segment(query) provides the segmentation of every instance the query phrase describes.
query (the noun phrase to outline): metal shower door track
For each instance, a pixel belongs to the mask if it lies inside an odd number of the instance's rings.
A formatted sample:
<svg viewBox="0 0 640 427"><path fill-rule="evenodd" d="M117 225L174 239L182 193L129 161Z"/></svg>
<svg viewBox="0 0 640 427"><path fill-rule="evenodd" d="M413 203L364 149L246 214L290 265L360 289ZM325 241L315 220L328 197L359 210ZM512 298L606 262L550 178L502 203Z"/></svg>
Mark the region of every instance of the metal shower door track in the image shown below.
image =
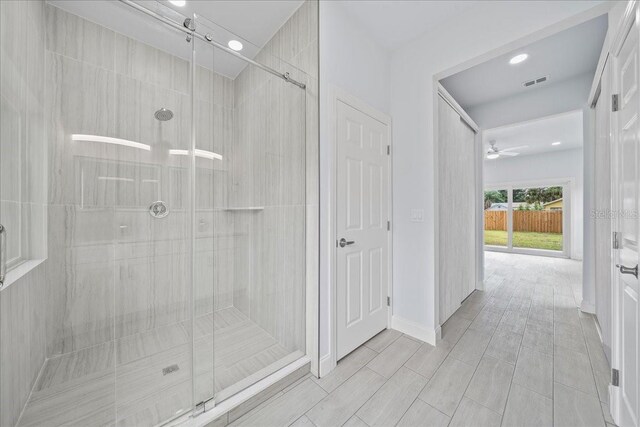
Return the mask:
<svg viewBox="0 0 640 427"><path fill-rule="evenodd" d="M195 29L189 28L182 23L178 23L130 0L118 0L121 2L166 24L193 37L195 37L212 45L242 60L303 89L305 89L306 85L290 77L288 72L286 73L282 73L272 68L251 59L215 41L208 35L203 35L197 32Z"/></svg>

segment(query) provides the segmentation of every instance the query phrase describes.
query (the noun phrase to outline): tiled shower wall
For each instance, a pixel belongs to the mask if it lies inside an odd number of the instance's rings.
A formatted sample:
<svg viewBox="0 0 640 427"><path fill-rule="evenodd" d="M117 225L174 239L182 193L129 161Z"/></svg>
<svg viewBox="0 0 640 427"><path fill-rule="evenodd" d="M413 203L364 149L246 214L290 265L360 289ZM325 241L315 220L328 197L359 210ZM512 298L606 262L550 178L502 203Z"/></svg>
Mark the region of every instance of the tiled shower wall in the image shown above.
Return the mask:
<svg viewBox="0 0 640 427"><path fill-rule="evenodd" d="M51 321L49 354L65 353L189 319L188 252L186 162L149 157L148 153L127 148L69 144L69 133L108 135L176 149L189 148L188 62L53 7L47 7L47 86L53 88L46 101L50 109L51 171L55 171L50 187L50 251L54 259L50 280ZM234 81L198 66L196 74L196 147L223 155L223 161L197 160L195 283L196 317L233 304L290 349L303 350L305 303L305 224L309 215L304 194L317 188L306 176L309 163L315 168L317 151L307 149L318 138L306 121L318 110L314 91L317 86L317 2L308 1L291 17L259 54L257 60L291 72L293 77L308 84L307 92L250 65ZM168 183L160 189L151 185L128 192L126 185L100 183L97 176L107 174ZM150 217L145 208L157 198L168 200L173 212L161 222ZM160 107L171 108L176 117L160 125L151 114ZM169 165L169 172L157 170L157 164ZM247 207L265 207L254 211L233 210ZM110 161L91 162L90 158Z"/></svg>
<svg viewBox="0 0 640 427"><path fill-rule="evenodd" d="M235 221L236 234L244 235L236 249L234 305L273 336L289 350L304 350L305 336L305 282L308 256L318 256L314 250L308 255L307 236L307 213L312 217L318 212L314 210L316 181L307 177L315 172L317 137L316 126L317 99L316 95L318 59L317 51L318 5L316 1L306 1L264 47L256 59L277 69L288 70L293 78L308 85L305 91L253 66L246 67L235 80L235 115L232 180L229 201L236 206L265 208L263 210L247 211L237 215Z"/></svg>
<svg viewBox="0 0 640 427"><path fill-rule="evenodd" d="M186 158L158 158L145 150L70 140L72 133L112 136L167 148L188 149L190 137L188 62L39 1L2 2L2 45L20 40L31 48L5 52L19 52L30 67L23 74L42 83L24 82L29 87L39 87L46 93L33 95L38 104L48 147L49 260L0 294L1 393L1 425L14 425L45 358L109 342L125 336L189 319L191 294L188 278L187 163ZM196 73L196 137L198 148L222 154L223 161L197 160L195 283L196 317L234 304L291 350L304 350L305 283L317 278L317 1L307 1L269 42L257 60L291 71L293 77L308 84L306 92L249 65L235 81L198 66ZM162 224L148 215L147 206L160 197L175 208ZM175 112L172 121L158 124L152 113L162 106ZM228 208L262 206L263 210L240 212ZM279 57L298 67L299 71L274 59ZM101 180L100 176L125 178L119 181ZM146 183L130 189L131 180Z"/></svg>
<svg viewBox="0 0 640 427"><path fill-rule="evenodd" d="M46 209L43 181L46 168L42 168L46 154L44 147L44 114L41 100L44 87L44 3L40 1L19 2L0 1L0 64L1 94L0 126L2 150L3 155L12 155L1 163L6 167L11 162L20 163L18 156L27 156L25 181L19 186L12 180L6 170L0 167L0 194L3 198L17 190L23 193L12 201L20 200L27 211L37 203L40 209ZM16 423L46 357L45 313L46 309L45 289L46 263L42 263L13 283L0 291L0 426L11 426ZM3 211L0 215L5 226L9 212ZM7 233L15 233L15 228L10 227ZM42 233L35 233L35 237L42 237ZM30 256L43 257L44 253ZM39 168L35 172L29 168ZM2 206L7 205L5 198Z"/></svg>
<svg viewBox="0 0 640 427"><path fill-rule="evenodd" d="M188 157L165 154L171 149L189 149L190 135L189 62L139 42L54 7L47 6L47 82L47 108L50 112L51 171L49 229L50 252L54 267L49 275L52 322L50 326L50 354L66 353L190 319L191 287L189 281L189 224ZM234 265L229 241L233 233L227 213L218 209L225 204L233 98L232 81L199 66L197 70L196 133L198 148L223 154L223 161L197 159L195 283L196 316L231 305L233 280L228 265ZM152 145L151 151L69 140L72 133L110 136ZM163 219L152 218L146 209L156 200L167 201L170 215ZM161 107L173 110L174 118L166 122L158 122L152 114ZM190 57L190 46L185 42L184 58ZM166 37L184 37L169 32Z"/></svg>

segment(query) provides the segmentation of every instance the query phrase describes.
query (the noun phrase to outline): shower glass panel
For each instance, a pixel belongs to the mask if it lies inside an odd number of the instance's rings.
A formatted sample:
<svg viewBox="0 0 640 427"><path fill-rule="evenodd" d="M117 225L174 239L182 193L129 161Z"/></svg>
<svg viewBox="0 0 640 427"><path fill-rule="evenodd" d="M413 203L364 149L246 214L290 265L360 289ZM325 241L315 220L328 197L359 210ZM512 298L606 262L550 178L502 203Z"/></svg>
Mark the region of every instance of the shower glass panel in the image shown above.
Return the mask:
<svg viewBox="0 0 640 427"><path fill-rule="evenodd" d="M50 4L45 7L47 25L45 103L50 171L48 283L51 315L49 353L43 372L25 409L20 425L81 424L155 425L193 409L193 289L192 285L193 221L193 186L191 66L192 44L185 40L186 35L116 2L102 3L95 7L112 7L126 22L141 22L148 33L161 36L155 46L112 30ZM69 7L83 8L82 2Z"/></svg>
<svg viewBox="0 0 640 427"><path fill-rule="evenodd" d="M204 306L196 299L196 330L195 355L196 373L213 363L213 388L209 376L196 378L197 399L214 394L218 403L305 355L305 148L306 94L305 90L242 60L225 50L197 39L196 44L196 148L214 152L218 159L205 175L197 168L196 217L212 212L213 230L212 272L200 279L196 268L195 294L204 297L212 288L213 302ZM261 49L204 17L196 17L195 24L198 32L207 35L225 47L229 39L241 41L243 54L255 56L255 60L278 70L288 70L293 78L305 81L303 73L270 54L270 44ZM199 324L213 324L213 336L198 341ZM196 252L196 264L202 254Z"/></svg>
<svg viewBox="0 0 640 427"><path fill-rule="evenodd" d="M44 60L43 86L28 97L45 130L31 126L20 98L28 91L20 81L19 66L4 59L21 60L18 51L3 50L0 151L2 171L0 217L17 235L34 226L28 210L18 208L28 197L24 159L38 154L48 158L48 188L41 189L48 217L46 276L46 359L22 413L19 425L159 425L186 414L205 401L208 409L305 355L306 259L306 145L307 97L306 90L204 39L184 33L182 25L188 17L198 32L225 46L230 39L242 41L243 54L300 82L310 81L306 74L279 57L286 56L281 39L294 30L306 34L307 15L288 20L265 46L257 46L199 15L184 16L160 2L81 1L52 0L38 3L43 13L37 27L45 30L41 45L32 44L34 55ZM3 22L20 22L12 6L27 5L26 1L2 2ZM13 265L20 263L19 239L7 242Z"/></svg>
<svg viewBox="0 0 640 427"><path fill-rule="evenodd" d="M120 186L115 188L114 219L116 233L114 251L116 274L115 280L116 408L117 422L124 425L156 424L191 410L193 405L193 285L193 180L191 59L193 46L186 39L186 35L157 22L147 22L164 33L154 46L120 34L115 35L115 137L149 144L149 149L135 150L135 156L114 165Z"/></svg>

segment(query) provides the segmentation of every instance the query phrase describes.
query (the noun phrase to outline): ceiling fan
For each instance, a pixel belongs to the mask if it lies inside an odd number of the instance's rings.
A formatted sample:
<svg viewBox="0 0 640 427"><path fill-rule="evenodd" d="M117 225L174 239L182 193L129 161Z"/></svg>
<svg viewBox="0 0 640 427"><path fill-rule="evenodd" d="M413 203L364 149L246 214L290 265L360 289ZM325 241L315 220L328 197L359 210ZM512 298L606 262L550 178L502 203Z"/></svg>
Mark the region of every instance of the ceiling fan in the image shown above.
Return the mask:
<svg viewBox="0 0 640 427"><path fill-rule="evenodd" d="M507 156L512 157L521 154L513 151L528 147L527 145L509 148L501 150L496 146L496 140L489 140L490 147L487 153L487 159L496 159L502 156Z"/></svg>

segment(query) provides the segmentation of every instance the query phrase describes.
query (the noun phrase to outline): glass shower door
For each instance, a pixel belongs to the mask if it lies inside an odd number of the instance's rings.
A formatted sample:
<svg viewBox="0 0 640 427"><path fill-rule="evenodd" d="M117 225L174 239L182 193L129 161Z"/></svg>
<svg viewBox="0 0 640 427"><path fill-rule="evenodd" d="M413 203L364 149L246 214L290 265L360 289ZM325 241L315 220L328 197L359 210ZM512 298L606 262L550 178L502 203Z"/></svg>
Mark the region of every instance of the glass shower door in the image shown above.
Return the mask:
<svg viewBox="0 0 640 427"><path fill-rule="evenodd" d="M214 61L213 76L213 143L214 151L222 155L222 160L216 163L214 192L214 214L216 218L214 265L214 305L213 356L215 401L220 402L256 383L305 355L305 289L306 267L305 249L306 91L218 47L202 46L209 49ZM210 35L224 47L230 39L243 43L242 53L276 70L289 71L294 79L305 82L306 76L294 67L271 54L278 51L271 43L261 48L200 17L197 22L198 32Z"/></svg>
<svg viewBox="0 0 640 427"><path fill-rule="evenodd" d="M114 177L113 188L115 278L114 295L116 358L116 414L119 425L154 425L188 412L193 408L193 321L194 187L194 170L192 96L192 42L184 33L149 19L148 25L157 27L162 33L154 46L116 34L116 62L114 112L114 137L141 143L143 147L128 150L111 166L110 173ZM182 19L176 13L158 5L159 11L175 19Z"/></svg>
<svg viewBox="0 0 640 427"><path fill-rule="evenodd" d="M54 336L50 359L46 364L44 377L61 378L56 372L66 366L72 371L64 385L64 393L51 402L63 422L129 425L156 425L193 409L192 338L192 223L192 166L191 45L185 34L115 2L119 13L129 14L131 19L142 19L149 38L143 41L112 31L54 6L47 6L49 33L55 36L47 46L47 109L51 118L48 133L50 140L49 276L52 293L51 307L58 307L59 327L51 331ZM73 49L63 42L65 34L84 41L86 49ZM102 45L91 46L91 40L98 40Z"/></svg>

